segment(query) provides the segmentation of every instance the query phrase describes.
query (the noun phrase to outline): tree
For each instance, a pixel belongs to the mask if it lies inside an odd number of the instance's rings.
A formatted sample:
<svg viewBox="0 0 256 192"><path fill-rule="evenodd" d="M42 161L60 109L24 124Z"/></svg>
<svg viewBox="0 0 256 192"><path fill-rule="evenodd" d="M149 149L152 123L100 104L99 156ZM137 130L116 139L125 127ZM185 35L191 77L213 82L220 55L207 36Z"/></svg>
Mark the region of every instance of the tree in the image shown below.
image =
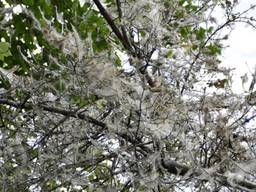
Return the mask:
<svg viewBox="0 0 256 192"><path fill-rule="evenodd" d="M231 88L232 83L230 69L220 66L220 55L224 47L223 43L228 37L235 23L243 23L255 27L255 18L245 16L255 5L241 12L236 12L235 7L239 3L235 0L165 0L161 1L131 0L88 0L83 3L76 0L55 1L31 0L1 1L0 48L0 87L0 165L0 190L5 191L143 191L180 191L185 189L193 191L256 191L255 130L251 123L255 116L255 93L252 85L251 90L239 95L233 92ZM215 9L221 10L223 14L221 21L215 18Z"/></svg>

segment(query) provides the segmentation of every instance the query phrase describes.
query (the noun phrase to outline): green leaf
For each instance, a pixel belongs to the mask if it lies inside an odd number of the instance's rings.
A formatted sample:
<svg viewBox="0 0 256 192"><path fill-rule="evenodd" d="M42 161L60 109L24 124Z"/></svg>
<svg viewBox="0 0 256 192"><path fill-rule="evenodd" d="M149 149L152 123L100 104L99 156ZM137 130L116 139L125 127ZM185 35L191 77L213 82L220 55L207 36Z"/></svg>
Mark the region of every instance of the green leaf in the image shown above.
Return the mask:
<svg viewBox="0 0 256 192"><path fill-rule="evenodd" d="M192 50L196 50L198 47L198 45L194 45L196 44L192 45Z"/></svg>
<svg viewBox="0 0 256 192"><path fill-rule="evenodd" d="M5 52L7 52L9 50L9 46L10 46L8 42L0 42L0 53Z"/></svg>
<svg viewBox="0 0 256 192"><path fill-rule="evenodd" d="M80 107L82 107L86 106L89 102L89 101L85 99L78 95L72 95L71 98L74 104L75 104Z"/></svg>
<svg viewBox="0 0 256 192"><path fill-rule="evenodd" d="M184 14L185 13L179 10L178 9L175 13L175 15L178 19L183 17Z"/></svg>
<svg viewBox="0 0 256 192"><path fill-rule="evenodd" d="M100 38L99 36L99 40L95 40L93 43L93 50L96 52L100 52L109 48L109 46L106 40L104 39L100 39Z"/></svg>
<svg viewBox="0 0 256 192"><path fill-rule="evenodd" d="M10 48L10 44L7 42L0 42L0 61L3 61L5 57L11 56L12 55L9 49Z"/></svg>
<svg viewBox="0 0 256 192"><path fill-rule="evenodd" d="M167 51L165 55L166 58L170 58L173 54L173 51L171 49Z"/></svg>
<svg viewBox="0 0 256 192"><path fill-rule="evenodd" d="M29 6L33 6L34 4L34 0L24 0L23 3L24 4Z"/></svg>
<svg viewBox="0 0 256 192"><path fill-rule="evenodd" d="M197 40L203 40L205 37L206 30L204 28L200 27L196 32L196 36Z"/></svg>
<svg viewBox="0 0 256 192"><path fill-rule="evenodd" d="M59 80L54 83L54 87L59 91L61 92L65 91L66 87L64 81L60 80Z"/></svg>
<svg viewBox="0 0 256 192"><path fill-rule="evenodd" d="M121 67L121 61L119 57L117 56L116 55L115 62L114 61L115 65L119 67L120 65Z"/></svg>
<svg viewBox="0 0 256 192"><path fill-rule="evenodd" d="M9 89L11 88L11 85L8 79L1 76L0 77L0 88Z"/></svg>
<svg viewBox="0 0 256 192"><path fill-rule="evenodd" d="M179 32L180 32L181 37L185 39L187 39L189 35L189 27L188 27L184 26L186 27L181 27Z"/></svg>
<svg viewBox="0 0 256 192"><path fill-rule="evenodd" d="M179 2L179 6L183 6L183 4L187 1L185 0L180 0Z"/></svg>
<svg viewBox="0 0 256 192"><path fill-rule="evenodd" d="M211 33L213 32L214 28L213 26L212 26L208 28L208 32Z"/></svg>
<svg viewBox="0 0 256 192"><path fill-rule="evenodd" d="M47 180L46 186L48 190L49 188L49 192L51 189L55 189L57 186L57 182L54 180L49 180L48 182Z"/></svg>
<svg viewBox="0 0 256 192"><path fill-rule="evenodd" d="M215 44L211 44L207 46L206 45L206 50L204 51L206 55L213 56L215 56L221 54L221 47Z"/></svg>

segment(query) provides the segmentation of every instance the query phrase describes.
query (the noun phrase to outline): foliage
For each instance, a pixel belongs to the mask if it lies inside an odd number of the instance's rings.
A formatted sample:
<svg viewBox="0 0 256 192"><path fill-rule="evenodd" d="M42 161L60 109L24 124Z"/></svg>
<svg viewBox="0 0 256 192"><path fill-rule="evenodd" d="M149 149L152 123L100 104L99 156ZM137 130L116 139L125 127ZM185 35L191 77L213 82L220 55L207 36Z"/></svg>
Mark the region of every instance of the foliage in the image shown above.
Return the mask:
<svg viewBox="0 0 256 192"><path fill-rule="evenodd" d="M0 42L0 60L3 61L5 57L11 56L11 54L9 48L9 43L5 42Z"/></svg>
<svg viewBox="0 0 256 192"><path fill-rule="evenodd" d="M253 89L255 81L252 82L252 89L241 95L234 93L231 88L232 83L230 70L220 66L220 58L223 48L223 44L236 22L246 23L254 27L254 17L247 18L245 14L254 9L254 5L242 12L236 12L235 7L239 3L235 0L165 0L161 1L135 0L87 0L83 3L76 0L55 1L51 0L0 0L0 75L0 190L5 191L132 191L178 191L185 188L192 191L218 191L235 190L256 191L255 129L250 122L255 116L255 93ZM215 18L216 9L224 12L221 21Z"/></svg>

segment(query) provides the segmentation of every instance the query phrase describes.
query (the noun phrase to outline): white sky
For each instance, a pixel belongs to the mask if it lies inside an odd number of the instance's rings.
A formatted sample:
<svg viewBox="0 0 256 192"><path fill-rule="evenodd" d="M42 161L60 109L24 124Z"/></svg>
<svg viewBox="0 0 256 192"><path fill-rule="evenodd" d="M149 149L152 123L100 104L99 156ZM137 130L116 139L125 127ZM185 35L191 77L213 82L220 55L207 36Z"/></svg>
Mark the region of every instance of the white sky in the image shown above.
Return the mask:
<svg viewBox="0 0 256 192"><path fill-rule="evenodd" d="M235 28L232 32L226 44L230 46L224 50L222 58L222 65L229 66L236 69L233 72L233 77L234 83L233 88L236 92L240 93L244 92L241 81L241 76L247 73L249 80L245 87L247 91L250 84L251 79L251 75L254 71L256 66L256 30L251 27L244 25L246 24L238 23ZM240 4L237 10L240 11L244 10L252 4L256 4L256 0L240 0ZM251 10L249 16L256 16L256 10Z"/></svg>

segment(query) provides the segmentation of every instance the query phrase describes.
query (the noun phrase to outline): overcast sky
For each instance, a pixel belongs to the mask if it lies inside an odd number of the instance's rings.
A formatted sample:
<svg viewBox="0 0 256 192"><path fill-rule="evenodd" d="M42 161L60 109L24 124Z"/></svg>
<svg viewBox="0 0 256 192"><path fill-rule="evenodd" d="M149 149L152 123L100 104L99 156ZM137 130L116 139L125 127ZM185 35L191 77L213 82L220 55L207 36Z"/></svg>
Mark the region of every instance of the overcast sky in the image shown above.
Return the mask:
<svg viewBox="0 0 256 192"><path fill-rule="evenodd" d="M230 46L224 50L222 58L223 64L227 66L233 67L236 69L233 71L234 77L234 89L238 92L243 92L242 84L240 77L246 73L248 74L249 81L245 87L247 91L251 80L251 75L254 71L256 66L256 29L252 28L240 23L241 24L237 24L234 30L231 34L229 39L226 44ZM244 10L252 4L256 4L256 0L240 0L240 4L237 10ZM256 10L250 11L250 16L256 16Z"/></svg>

